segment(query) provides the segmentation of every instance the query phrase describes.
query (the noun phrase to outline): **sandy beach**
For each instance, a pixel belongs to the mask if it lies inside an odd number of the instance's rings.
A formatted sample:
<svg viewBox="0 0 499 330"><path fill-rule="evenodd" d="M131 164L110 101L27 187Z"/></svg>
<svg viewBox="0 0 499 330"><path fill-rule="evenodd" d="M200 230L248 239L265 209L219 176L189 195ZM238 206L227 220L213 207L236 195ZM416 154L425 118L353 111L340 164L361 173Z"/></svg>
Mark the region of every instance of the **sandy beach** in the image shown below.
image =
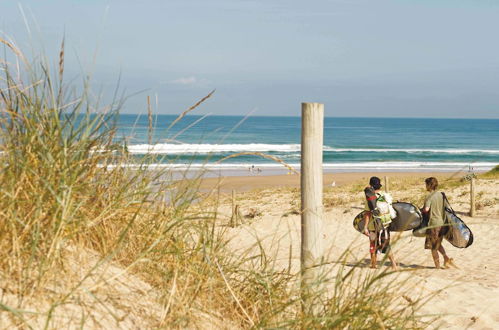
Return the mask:
<svg viewBox="0 0 499 330"><path fill-rule="evenodd" d="M284 188L282 187L295 188L300 188L300 175L292 174L269 175L256 173L252 173L248 175L210 177L202 180L201 188L208 189L216 187L225 192L233 190L238 191L248 191L258 189ZM367 172L352 172L330 173L324 173L323 179L324 187L339 187L355 183L367 182L371 176L379 176L383 181L386 176L389 181L389 186L392 179L398 180L416 177L425 178L429 176L435 176L444 180L462 176L467 172L372 172Z"/></svg>
<svg viewBox="0 0 499 330"><path fill-rule="evenodd" d="M441 318L431 326L449 329L499 329L499 286L497 282L499 247L496 243L499 226L499 187L497 179L479 178L476 182L476 215L472 218L468 216L470 206L469 183L459 181L466 173L377 173L380 178L388 177L390 192L395 200L411 202L421 207L425 193L423 179L429 176L437 176L454 209L471 229L475 239L473 245L465 249L457 249L444 240L444 247L460 269L435 270L430 251L423 249L424 239L415 237L409 231L394 235L394 251L401 270L400 274L387 280L392 281L407 281L408 291L404 295L404 299L416 299L422 295L433 294L434 298L424 305L421 312L430 315L437 315ZM298 271L300 251L299 177L295 175L265 176L254 175L241 177L210 178L203 180L201 187L206 190L216 189L222 192L220 215L221 219L229 222L232 214L231 190L235 192L235 201L241 213L241 224L226 230L235 252L250 249L257 241L261 242L269 255L274 256L276 268L286 268L290 262L293 269ZM350 252L342 265L348 268L357 267L360 274L374 271L369 268L368 239L353 229L352 220L363 208L363 189L373 172L328 174L324 175L324 218L326 229L323 235L327 258L331 263L332 271L339 267L338 260L342 252L349 248ZM390 264L380 265L381 270Z"/></svg>

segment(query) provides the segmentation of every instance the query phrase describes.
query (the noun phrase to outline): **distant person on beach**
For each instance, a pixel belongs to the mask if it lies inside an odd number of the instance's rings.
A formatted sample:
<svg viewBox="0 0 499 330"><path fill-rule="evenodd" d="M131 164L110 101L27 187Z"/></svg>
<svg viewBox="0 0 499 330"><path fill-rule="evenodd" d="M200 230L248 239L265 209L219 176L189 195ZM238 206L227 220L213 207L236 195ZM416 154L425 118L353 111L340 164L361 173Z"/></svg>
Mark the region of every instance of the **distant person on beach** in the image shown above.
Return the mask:
<svg viewBox="0 0 499 330"><path fill-rule="evenodd" d="M376 261L378 251L387 254L392 264L392 268L397 269L395 258L390 246L390 232L388 227L392 220L396 215L395 211L391 205L392 199L390 195L381 191L381 180L377 177L374 176L370 178L369 186L364 189L366 200L365 225L363 231L364 234L369 237L370 243L371 268L377 268L377 259Z"/></svg>
<svg viewBox="0 0 499 330"><path fill-rule="evenodd" d="M425 178L426 189L429 193L426 197L422 211L424 217L428 218L428 227L425 242L425 249L431 249L431 252L436 269L440 269L439 251L441 253L444 259L444 264L443 269L452 266L457 268L453 261L453 259L448 257L442 243L443 238L447 232L448 228L445 224L444 196L441 192L437 191L438 185L438 180L434 177Z"/></svg>

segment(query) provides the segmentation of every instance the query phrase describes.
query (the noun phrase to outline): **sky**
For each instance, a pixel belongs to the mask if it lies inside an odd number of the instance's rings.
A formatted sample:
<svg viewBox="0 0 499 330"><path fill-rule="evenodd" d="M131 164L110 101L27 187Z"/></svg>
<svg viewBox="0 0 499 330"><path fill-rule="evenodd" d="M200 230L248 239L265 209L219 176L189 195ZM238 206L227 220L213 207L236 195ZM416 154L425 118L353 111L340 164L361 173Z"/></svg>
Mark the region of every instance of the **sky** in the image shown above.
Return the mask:
<svg viewBox="0 0 499 330"><path fill-rule="evenodd" d="M302 102L324 102L326 117L436 117L459 118L499 118L499 0L323 0L307 1L285 0L48 0L0 0L0 34L13 40L21 49L41 49L56 62L60 44L64 36L66 45L66 71L71 78L83 73L92 75L94 89L110 96L118 84L128 98L123 109L124 113L145 113L147 95L151 96L155 113L178 114L215 89L214 95L194 111L199 114L272 116L299 116Z"/></svg>

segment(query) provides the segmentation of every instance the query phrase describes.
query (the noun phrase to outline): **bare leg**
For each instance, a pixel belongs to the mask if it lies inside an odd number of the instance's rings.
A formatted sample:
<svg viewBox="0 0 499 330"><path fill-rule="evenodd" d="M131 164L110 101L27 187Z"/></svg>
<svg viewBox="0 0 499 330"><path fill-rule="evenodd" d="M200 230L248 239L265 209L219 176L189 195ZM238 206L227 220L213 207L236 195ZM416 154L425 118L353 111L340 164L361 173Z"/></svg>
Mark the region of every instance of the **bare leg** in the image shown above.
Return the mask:
<svg viewBox="0 0 499 330"><path fill-rule="evenodd" d="M444 258L444 263L448 262L450 259L447 255L445 250L443 246L442 247L441 243L438 249L438 250L442 255Z"/></svg>
<svg viewBox="0 0 499 330"><path fill-rule="evenodd" d="M448 257L445 250L441 244L438 250L443 256L444 258L444 266L445 268L449 268L451 266L455 268L459 268L454 262L452 258Z"/></svg>
<svg viewBox="0 0 499 330"><path fill-rule="evenodd" d="M442 255L444 259L444 268L449 268L449 266L454 266L452 267L458 268L453 262L452 258L449 258L442 244L443 237L439 237L438 244L438 249L437 249ZM437 254L438 256L438 253Z"/></svg>
<svg viewBox="0 0 499 330"><path fill-rule="evenodd" d="M439 252L440 250L441 254L443 250L444 259L444 263L447 260L446 257L445 251L442 246L441 243L443 238L444 237L440 236L440 232L441 228L433 228L435 229L431 229L430 238L432 248L431 251L435 266L435 268L440 269Z"/></svg>
<svg viewBox="0 0 499 330"><path fill-rule="evenodd" d="M394 255L392 251L389 251L388 256L388 257L390 260L392 264L392 268L395 270L398 270L398 268Z"/></svg>
<svg viewBox="0 0 499 330"><path fill-rule="evenodd" d="M374 268L373 269L377 268L377 258L376 254L377 252L376 241L375 239L373 240L372 238L376 238L371 235L370 236L370 250L371 264L370 268Z"/></svg>
<svg viewBox="0 0 499 330"><path fill-rule="evenodd" d="M439 269L440 268L439 257L438 250L436 249L432 249L431 251L435 266L435 268Z"/></svg>
<svg viewBox="0 0 499 330"><path fill-rule="evenodd" d="M371 264L370 268L376 269L377 267L377 259L376 252L370 254L371 258Z"/></svg>

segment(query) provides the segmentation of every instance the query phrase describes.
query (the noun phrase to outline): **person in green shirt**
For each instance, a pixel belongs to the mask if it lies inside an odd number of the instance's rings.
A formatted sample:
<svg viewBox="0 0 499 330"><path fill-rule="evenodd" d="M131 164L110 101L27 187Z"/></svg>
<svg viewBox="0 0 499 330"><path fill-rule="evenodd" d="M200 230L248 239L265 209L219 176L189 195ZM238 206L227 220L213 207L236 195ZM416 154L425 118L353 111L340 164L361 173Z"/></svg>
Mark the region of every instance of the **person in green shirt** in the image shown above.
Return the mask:
<svg viewBox="0 0 499 330"><path fill-rule="evenodd" d="M425 249L431 249L431 253L434 261L435 266L438 270L440 267L439 252L441 253L444 259L444 268L452 266L457 268L453 261L453 259L448 257L444 248L442 245L442 241L448 229L445 223L445 212L444 208L445 206L443 193L437 191L438 185L438 180L434 177L425 178L426 189L429 193L425 199L423 210L423 216L428 218L428 227L425 242Z"/></svg>
<svg viewBox="0 0 499 330"><path fill-rule="evenodd" d="M362 232L369 237L370 243L371 268L377 268L376 253L380 251L387 254L392 264L392 269L397 270L397 264L393 253L390 246L390 232L388 227L391 222L393 217L395 217L395 212L391 206L392 199L390 195L381 191L381 180L377 177L370 177L369 186L364 189L366 200L365 224Z"/></svg>

